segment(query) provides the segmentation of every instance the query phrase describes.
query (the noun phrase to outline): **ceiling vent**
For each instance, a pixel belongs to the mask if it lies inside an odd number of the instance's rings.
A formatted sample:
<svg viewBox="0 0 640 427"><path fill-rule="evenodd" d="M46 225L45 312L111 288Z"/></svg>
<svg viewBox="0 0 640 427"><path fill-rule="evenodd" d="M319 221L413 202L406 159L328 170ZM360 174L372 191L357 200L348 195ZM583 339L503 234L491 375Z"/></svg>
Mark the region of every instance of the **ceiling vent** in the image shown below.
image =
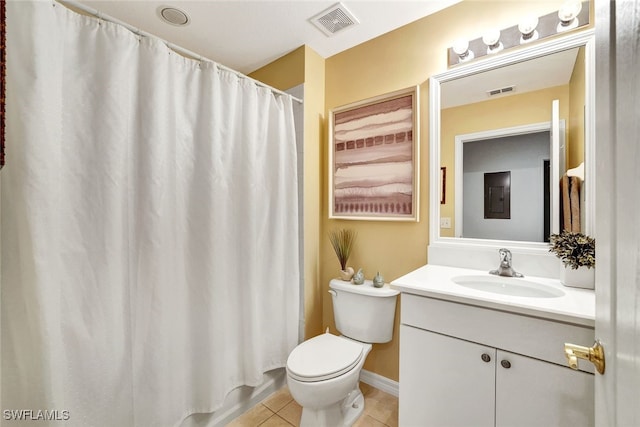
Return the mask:
<svg viewBox="0 0 640 427"><path fill-rule="evenodd" d="M310 19L313 24L327 36L332 36L353 26L359 24L359 22L346 8L343 4L339 3L336 4Z"/></svg>
<svg viewBox="0 0 640 427"><path fill-rule="evenodd" d="M166 6L160 6L157 10L159 16L163 21L172 25L179 26L184 26L188 24L190 20L187 14L183 11L174 7Z"/></svg>
<svg viewBox="0 0 640 427"><path fill-rule="evenodd" d="M509 86L501 88L490 90L486 92L489 97L493 96L515 92L515 85L511 86Z"/></svg>

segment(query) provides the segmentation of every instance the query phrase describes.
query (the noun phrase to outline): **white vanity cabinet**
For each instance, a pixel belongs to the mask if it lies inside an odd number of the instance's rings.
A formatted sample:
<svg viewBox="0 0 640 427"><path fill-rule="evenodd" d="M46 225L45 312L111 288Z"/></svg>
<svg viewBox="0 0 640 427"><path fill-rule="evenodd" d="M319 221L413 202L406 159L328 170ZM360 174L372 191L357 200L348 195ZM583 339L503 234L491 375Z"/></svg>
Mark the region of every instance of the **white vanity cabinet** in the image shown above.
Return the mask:
<svg viewBox="0 0 640 427"><path fill-rule="evenodd" d="M571 370L570 368L512 353L498 350L496 361L496 426L562 426L571 425L594 426L594 374ZM507 368L501 365L508 361Z"/></svg>
<svg viewBox="0 0 640 427"><path fill-rule="evenodd" d="M494 426L495 402L495 349L402 324L400 328L400 383L399 406L399 426L411 427L416 426L472 426L483 427ZM482 362L481 354L489 354L492 360L488 363Z"/></svg>
<svg viewBox="0 0 640 427"><path fill-rule="evenodd" d="M451 426L509 426L546 426L577 425L588 426L594 424L594 377L590 363L579 366L586 371L574 371L567 367L563 351L564 341L587 345L593 344L594 331L592 327L572 324L450 301L403 293L400 335L400 372L399 425L404 427Z"/></svg>

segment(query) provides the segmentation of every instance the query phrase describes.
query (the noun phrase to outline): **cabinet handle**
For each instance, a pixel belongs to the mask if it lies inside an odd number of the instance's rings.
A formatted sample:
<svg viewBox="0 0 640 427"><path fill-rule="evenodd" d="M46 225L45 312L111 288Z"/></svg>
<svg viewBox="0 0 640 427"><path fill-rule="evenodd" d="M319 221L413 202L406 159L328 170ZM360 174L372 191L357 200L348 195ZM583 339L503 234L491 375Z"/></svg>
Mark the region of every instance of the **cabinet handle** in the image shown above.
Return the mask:
<svg viewBox="0 0 640 427"><path fill-rule="evenodd" d="M491 358L489 354L485 353L481 355L481 359L485 362L487 362L487 363L491 361Z"/></svg>
<svg viewBox="0 0 640 427"><path fill-rule="evenodd" d="M501 366L506 369L509 369L511 367L511 363L507 360L502 360L501 362Z"/></svg>

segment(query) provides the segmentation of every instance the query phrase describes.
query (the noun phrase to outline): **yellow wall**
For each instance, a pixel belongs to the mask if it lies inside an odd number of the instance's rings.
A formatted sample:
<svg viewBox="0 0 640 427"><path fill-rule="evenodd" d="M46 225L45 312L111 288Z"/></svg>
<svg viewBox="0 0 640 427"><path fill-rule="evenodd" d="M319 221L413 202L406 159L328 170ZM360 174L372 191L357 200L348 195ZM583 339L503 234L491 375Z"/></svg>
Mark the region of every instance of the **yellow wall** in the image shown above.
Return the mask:
<svg viewBox="0 0 640 427"><path fill-rule="evenodd" d="M337 276L340 267L326 235L331 228L352 227L359 235L349 264L356 269L362 267L369 280L378 269L388 282L426 263L426 253L428 242L428 77L446 70L446 52L453 40L460 38L476 39L488 28L507 28L515 25L525 13L541 16L558 9L563 0L549 1L509 1L467 0L434 14L324 60L305 47L304 54L305 112L305 231L305 239L310 238L312 242L305 242L306 338L319 334L326 325L335 333L331 298L327 291L329 280ZM420 85L420 221L411 223L334 220L328 220L328 121L330 109L415 85ZM398 311L392 343L375 344L365 364L365 369L398 381L399 353ZM277 86L283 77L274 74L299 72L299 59L293 61L294 71L282 70L286 61L277 61L251 75L284 90L288 87ZM316 206L317 217L310 211ZM297 50L289 55L300 55ZM293 81L300 78L290 75Z"/></svg>
<svg viewBox="0 0 640 427"><path fill-rule="evenodd" d="M320 276L320 266L322 262L321 251L323 235L321 231L322 181L323 170L322 157L322 142L325 138L324 117L325 91L325 60L312 50L306 47L305 56L305 110L304 115L305 125L304 180L305 201L304 210L304 236L313 236L311 242L305 242L305 337L310 338L323 332L322 311L322 292L324 288ZM313 278L313 282L306 282L307 278ZM311 194L305 194L308 190Z"/></svg>
<svg viewBox="0 0 640 427"><path fill-rule="evenodd" d="M441 235L447 237L454 237L455 220L455 139L457 135L551 121L551 104L554 99L560 100L560 118L565 120L569 126L569 84L517 95L513 95L476 103L445 109L441 113L441 166L447 167L446 186L446 204L441 205L441 216L451 218L451 229L440 229Z"/></svg>
<svg viewBox="0 0 640 427"><path fill-rule="evenodd" d="M300 84L304 83L305 73L305 57L306 47L302 46L265 66L251 73L250 77L263 82L280 90L287 90Z"/></svg>
<svg viewBox="0 0 640 427"><path fill-rule="evenodd" d="M282 90L286 90L304 83L304 137L303 158L304 170L303 197L304 269L302 273L304 278L305 309L305 337L310 338L322 332L322 287L319 280L320 250L320 239L321 145L324 135L324 112L325 74L324 59L308 47L303 46L251 74L251 77Z"/></svg>
<svg viewBox="0 0 640 427"><path fill-rule="evenodd" d="M378 269L388 282L426 263L426 253L428 242L428 78L447 69L446 52L453 40L463 37L470 39L478 38L489 27L506 28L516 24L525 12L540 16L558 9L560 1L547 2L541 1L494 2L490 1L464 1L438 13L422 19L336 55L326 60L326 94L325 98L327 114L334 108L414 85L421 85L420 100L420 222L410 223L335 220L328 220L328 168L327 163L328 141L323 139L323 166L325 171L322 183L320 282L323 287L323 325L329 325L335 333L331 299L327 292L329 279L337 276L339 266L325 233L332 228L349 227L357 231L358 239L349 264L355 268L363 267L367 278L371 278ZM363 368L391 379L398 380L399 363L398 314L392 343L375 344Z"/></svg>
<svg viewBox="0 0 640 427"><path fill-rule="evenodd" d="M579 51L569 85L570 89L570 113L568 144L567 168L574 168L584 161L585 115L585 87L586 83L585 68L585 49L583 46Z"/></svg>

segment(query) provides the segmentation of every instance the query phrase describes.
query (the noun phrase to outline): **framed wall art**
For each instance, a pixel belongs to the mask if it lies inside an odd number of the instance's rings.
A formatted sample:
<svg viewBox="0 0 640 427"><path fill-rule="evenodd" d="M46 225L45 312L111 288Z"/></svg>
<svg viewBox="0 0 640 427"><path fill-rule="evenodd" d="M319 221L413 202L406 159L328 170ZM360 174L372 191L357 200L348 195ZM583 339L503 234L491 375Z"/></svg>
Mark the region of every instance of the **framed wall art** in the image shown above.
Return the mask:
<svg viewBox="0 0 640 427"><path fill-rule="evenodd" d="M340 219L402 221L418 221L419 195L419 137L418 86L409 88L333 109L330 113L329 140L329 218Z"/></svg>

